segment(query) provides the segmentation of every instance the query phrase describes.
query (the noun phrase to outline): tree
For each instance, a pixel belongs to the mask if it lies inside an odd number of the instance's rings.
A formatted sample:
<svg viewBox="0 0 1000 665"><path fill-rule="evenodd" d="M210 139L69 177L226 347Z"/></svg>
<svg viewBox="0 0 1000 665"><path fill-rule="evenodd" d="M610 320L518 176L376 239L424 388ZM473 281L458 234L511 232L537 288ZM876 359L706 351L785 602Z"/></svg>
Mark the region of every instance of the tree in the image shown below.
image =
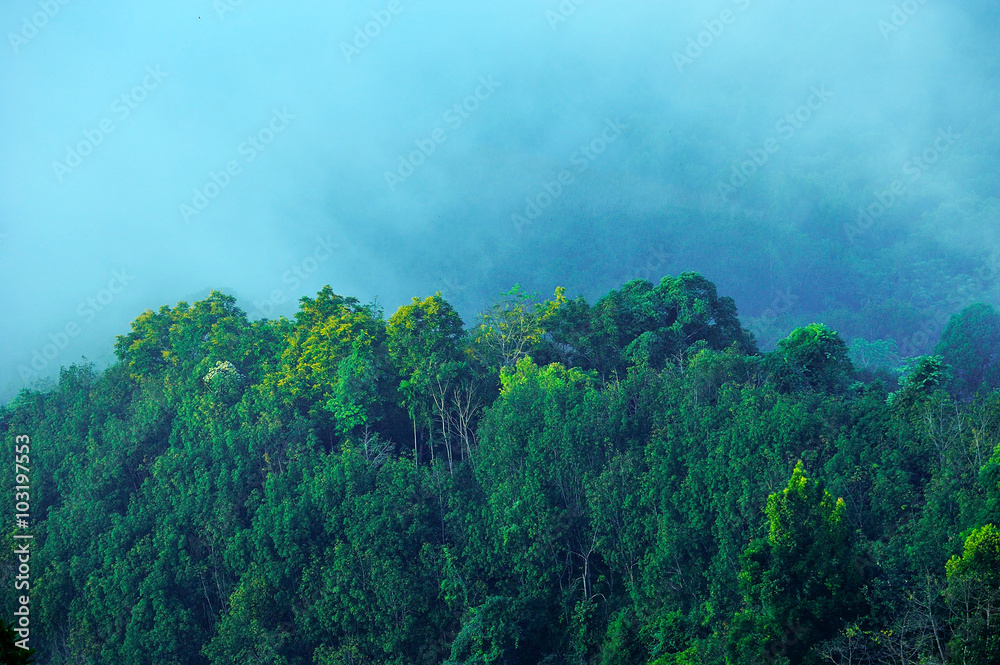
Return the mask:
<svg viewBox="0 0 1000 665"><path fill-rule="evenodd" d="M332 418L331 408L340 408L344 405L334 399L338 384L338 369L343 361L353 354L356 360L344 367L352 372L365 371L359 364L368 363L376 369L385 362L385 326L377 305L361 305L357 299L336 294L326 285L314 299L302 297L300 311L296 314L294 327L290 330L280 357L278 370L268 381L286 401L297 406L302 412L317 418Z"/></svg>
<svg viewBox="0 0 1000 665"><path fill-rule="evenodd" d="M387 331L389 356L401 378L398 390L400 405L406 408L413 423L414 449L414 462L419 463L417 432L418 424L425 429L432 458L434 458L434 434L433 419L437 414L450 465L453 461L449 427L450 415L449 410L453 391L462 380L471 380L469 364L470 356L463 347L465 336L462 319L440 293L422 300L414 297L411 304L402 307L388 320ZM465 413L473 408L470 403Z"/></svg>
<svg viewBox="0 0 1000 665"><path fill-rule="evenodd" d="M814 390L837 393L845 389L854 370L848 355L848 348L839 335L822 324L814 323L804 327L797 328L786 338L779 341L777 350L771 355L772 376L779 389L784 392L795 390Z"/></svg>
<svg viewBox="0 0 1000 665"><path fill-rule="evenodd" d="M769 528L767 539L750 544L742 558L741 586L745 605L735 617L730 647L735 663L773 662L794 665L819 662L811 650L814 645L835 635L849 621L859 616L862 605L862 578L855 559L845 502L841 499L834 500L821 483L807 478L801 461L796 464L787 488L768 497L766 511Z"/></svg>
<svg viewBox="0 0 1000 665"><path fill-rule="evenodd" d="M965 541L963 555L953 557L945 564L948 581L948 599L953 615L953 636L948 646L951 661L965 665L990 665L1000 662L1000 531L991 523L971 532Z"/></svg>
<svg viewBox="0 0 1000 665"><path fill-rule="evenodd" d="M275 337L273 330L263 323L250 324L233 297L213 290L208 297L191 305L182 301L172 309L164 305L158 312L148 310L136 319L129 334L118 336L115 346L116 355L133 380L140 382L165 374L171 379L164 382L164 394L171 403L179 402L183 393L214 388L201 381L221 363L231 367L240 375L243 367L253 367L270 354ZM241 392L231 383L224 392L223 402L236 400Z"/></svg>
<svg viewBox="0 0 1000 665"><path fill-rule="evenodd" d="M862 337L854 337L849 344L849 357L856 370L855 378L866 383L870 383L881 380L887 386L896 387L898 380L898 369L902 362L895 340L891 339L880 339L870 341Z"/></svg>
<svg viewBox="0 0 1000 665"><path fill-rule="evenodd" d="M169 333L174 321L172 310L167 306L162 306L158 312L147 310L131 323L132 332L117 338L115 349L118 359L127 366L134 377L156 371L168 367L166 358L170 355Z"/></svg>
<svg viewBox="0 0 1000 665"><path fill-rule="evenodd" d="M5 665L29 665L35 662L33 656L36 650L34 649L25 649L16 645L19 636L15 633L13 624L8 624L2 619L0 619L0 661Z"/></svg>
<svg viewBox="0 0 1000 665"><path fill-rule="evenodd" d="M540 320L540 310L533 297L525 292L520 285L516 285L493 301L487 310L480 315L480 320L473 332L476 352L480 361L486 366L497 371L503 367L512 367L542 341L544 332Z"/></svg>
<svg viewBox="0 0 1000 665"><path fill-rule="evenodd" d="M920 356L912 360L906 367L905 372L899 386L905 391L917 394L928 395L932 393L938 388L946 384L948 377L949 368L941 356Z"/></svg>
<svg viewBox="0 0 1000 665"><path fill-rule="evenodd" d="M230 361L217 361L215 366L203 377L203 381L211 392L222 402L231 406L240 396L246 378Z"/></svg>
<svg viewBox="0 0 1000 665"><path fill-rule="evenodd" d="M556 287L554 299L541 304L539 321L544 331L541 341L537 344L532 352L532 358L537 362L544 365L556 362L566 367L576 367L587 370L603 367L609 363L609 358L604 356L611 350L598 344L598 335L591 307L582 295L572 300L565 297L565 287Z"/></svg>
<svg viewBox="0 0 1000 665"><path fill-rule="evenodd" d="M982 386L991 389L1000 388L1000 314L989 304L977 303L967 307L951 317L934 351L944 362L953 368L954 376L951 386L957 397L968 400Z"/></svg>
<svg viewBox="0 0 1000 665"><path fill-rule="evenodd" d="M612 365L597 368L605 378L616 370L623 371L626 366L645 364L659 369L668 364L685 363L691 351L706 348L721 351L735 344L740 352L750 354L756 353L756 344L751 333L740 325L734 300L727 297L719 297L714 284L695 272L686 272L676 277L664 276L656 286L646 280L634 280L601 298L593 307L595 333L592 338L603 348L597 355L605 358L612 357L609 347L619 355Z"/></svg>
<svg viewBox="0 0 1000 665"><path fill-rule="evenodd" d="M889 396L890 402L900 408L906 408L927 399L940 389L947 385L950 374L950 368L945 364L940 356L920 356L909 360L901 370L900 389Z"/></svg>
<svg viewBox="0 0 1000 665"><path fill-rule="evenodd" d="M451 657L444 665L513 665L524 662L536 662L539 656L536 645L539 636L532 635L531 624L539 621L539 617L533 615L528 611L531 604L505 597L491 596L480 606L470 609L463 621L462 629L452 643Z"/></svg>
<svg viewBox="0 0 1000 665"><path fill-rule="evenodd" d="M986 500L983 506L984 513L990 521L1000 522L1000 442L995 447L991 459L980 469L979 480L986 493Z"/></svg>
<svg viewBox="0 0 1000 665"><path fill-rule="evenodd" d="M843 388L851 373L836 335L818 324L797 330L772 354L760 357L729 302L694 272L654 283L635 279L591 305L558 289L553 299L537 304L517 288L471 332L441 295L414 300L385 323L379 309L325 289L303 301L294 320L248 322L231 297L215 293L203 301L143 313L117 345L119 362L100 373L87 365L65 368L50 391L25 391L0 411L0 449L10 461L21 438L31 437L32 641L41 662L338 664L536 663L684 665L728 662L790 663L932 662L995 663L1000 477L1000 392L981 391L968 402L947 396L948 365L938 356L916 358L894 396L880 383ZM2 476L1 504L13 515L21 481L12 472ZM412 427L400 405L410 410L417 457L432 455L434 464L415 465L406 453ZM888 347L855 344L866 364ZM8 572L20 565L9 542L0 564ZM3 585L0 606L16 602L14 585ZM827 492L795 460L821 471Z"/></svg>
<svg viewBox="0 0 1000 665"><path fill-rule="evenodd" d="M368 427L380 420L378 387L382 373L377 365L378 361L371 346L364 343L362 338L353 340L351 353L339 361L330 398L325 407L334 417L337 430L342 434L349 434L362 427Z"/></svg>
<svg viewBox="0 0 1000 665"><path fill-rule="evenodd" d="M597 532L590 519L587 494L587 478L601 467L607 454L602 404L593 385L594 375L554 364L543 368L523 357L514 368L503 368L501 395L484 416L480 430L480 452L475 461L475 475L486 496L488 522L499 571L528 596L545 599L552 609L548 621L563 621L570 627L577 602L589 603L604 590L605 567L597 550Z"/></svg>

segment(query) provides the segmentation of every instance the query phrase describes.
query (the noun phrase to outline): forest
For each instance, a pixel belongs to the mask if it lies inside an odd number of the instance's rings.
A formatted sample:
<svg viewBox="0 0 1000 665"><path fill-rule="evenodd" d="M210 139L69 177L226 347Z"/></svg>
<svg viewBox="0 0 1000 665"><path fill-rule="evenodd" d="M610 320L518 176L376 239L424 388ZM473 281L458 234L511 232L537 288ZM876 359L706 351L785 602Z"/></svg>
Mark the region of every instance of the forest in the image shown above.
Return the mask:
<svg viewBox="0 0 1000 665"><path fill-rule="evenodd" d="M0 412L4 454L13 460L16 436L30 436L32 457L31 641L35 662L53 665L345 664L584 664L591 665L951 663L986 665L1000 660L1000 312L980 302L953 313L931 355L905 359L898 368L819 323L795 328L766 354L739 320L735 304L699 273L687 272L653 282L635 279L591 303L560 288L548 300L512 287L467 325L441 294L416 299L393 314L327 288L302 299L294 318L250 320L232 296L216 292L197 302L145 311L115 343L116 362L101 373L84 363L64 368L51 390L24 390ZM4 577L14 576L14 525L4 532ZM4 473L4 506L14 514L14 478ZM9 580L0 590L5 608L14 608L18 594Z"/></svg>

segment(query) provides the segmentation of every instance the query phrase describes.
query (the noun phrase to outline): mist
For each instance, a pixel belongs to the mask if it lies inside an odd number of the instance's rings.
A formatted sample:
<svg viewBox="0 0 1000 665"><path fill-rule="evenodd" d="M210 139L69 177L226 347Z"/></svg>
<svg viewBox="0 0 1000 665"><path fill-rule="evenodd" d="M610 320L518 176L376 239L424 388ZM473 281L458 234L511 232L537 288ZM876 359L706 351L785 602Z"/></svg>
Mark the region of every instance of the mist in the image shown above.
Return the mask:
<svg viewBox="0 0 1000 665"><path fill-rule="evenodd" d="M280 5L253 0L189 0L145 6L118 1L12 0L2 7L0 181L0 401L84 358L101 366L113 361L113 342L142 311L202 298L215 288L234 295L251 318L290 316L301 298L329 283L337 293L379 302L389 314L412 297L441 292L470 323L491 298L518 283L545 298L559 285L593 300L626 281L696 270L718 284L766 348L797 324L823 319L847 337L893 338L906 353L924 352L947 315L973 299L997 304L1000 140L998 9L988 2L928 0L823 3L744 0L615 3L587 0L469 4L403 0Z"/></svg>

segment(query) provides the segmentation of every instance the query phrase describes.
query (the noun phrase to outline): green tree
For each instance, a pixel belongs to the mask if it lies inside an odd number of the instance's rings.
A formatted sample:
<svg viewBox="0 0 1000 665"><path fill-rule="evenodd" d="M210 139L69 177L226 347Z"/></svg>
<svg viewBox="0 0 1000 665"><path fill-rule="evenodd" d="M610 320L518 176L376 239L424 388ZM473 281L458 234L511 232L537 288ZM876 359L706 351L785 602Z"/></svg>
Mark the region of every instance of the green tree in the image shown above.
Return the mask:
<svg viewBox="0 0 1000 665"><path fill-rule="evenodd" d="M951 317L934 351L947 364L952 367L954 373L952 389L959 398L968 399L983 386L989 389L1000 388L1000 313L989 304L977 303L967 307Z"/></svg>
<svg viewBox="0 0 1000 665"><path fill-rule="evenodd" d="M950 661L962 665L988 665L1000 662L1000 531L991 523L971 532L966 540L962 555L953 557L945 564L948 581L948 600L953 616L954 634L948 646Z"/></svg>
<svg viewBox="0 0 1000 665"><path fill-rule="evenodd" d="M16 645L19 635L15 633L13 624L8 624L2 619L0 619L0 661L5 665L29 665L35 662L34 656L36 649L24 649Z"/></svg>
<svg viewBox="0 0 1000 665"><path fill-rule="evenodd" d="M543 309L535 302L535 298L524 291L520 285L516 285L493 301L487 309L480 315L480 319L473 331L474 349L481 363L496 371L504 367L512 367L542 341L544 332L541 321Z"/></svg>
<svg viewBox="0 0 1000 665"><path fill-rule="evenodd" d="M845 504L842 499L834 500L819 482L806 478L803 465L798 462L786 489L768 496L766 510L769 526L768 538L752 543L744 553L740 580L745 604L735 617L730 647L735 663L773 662L794 665L818 662L818 657L810 651L814 645L835 635L845 623L857 617L862 609L862 578L855 559Z"/></svg>
<svg viewBox="0 0 1000 665"><path fill-rule="evenodd" d="M862 337L854 337L849 344L849 357L854 366L859 369L872 371L881 369L890 370L898 366L900 361L896 341L891 339L868 340Z"/></svg>
<svg viewBox="0 0 1000 665"><path fill-rule="evenodd" d="M603 359L613 359L610 365L596 367L602 376L609 377L614 371L623 372L626 366L644 363L658 369L670 363L685 363L690 349L710 348L720 351L734 344L742 353L755 353L756 344L751 333L740 325L734 300L727 297L719 297L714 284L696 272L686 272L676 277L664 276L656 286L645 280L634 280L602 297L593 307L594 329L591 340L600 350L592 354Z"/></svg>
<svg viewBox="0 0 1000 665"><path fill-rule="evenodd" d="M915 358L906 366L904 375L900 383L901 390L917 395L930 395L937 389L944 386L948 379L949 368L941 356L920 356Z"/></svg>
<svg viewBox="0 0 1000 665"><path fill-rule="evenodd" d="M346 435L364 427L369 427L382 418L379 408L379 386L382 376L374 350L360 338L353 341L351 353L339 361L330 397L325 408L334 416L337 432Z"/></svg>
<svg viewBox="0 0 1000 665"><path fill-rule="evenodd" d="M775 353L761 357L727 301L703 277L687 273L655 284L635 279L591 305L560 290L541 304L517 290L491 311L490 330L464 330L460 317L439 295L412 301L385 324L379 309L325 289L303 301L294 320L248 322L231 297L222 294L142 314L116 346L119 361L101 373L86 365L65 368L51 388L23 392L0 412L0 451L13 460L16 435L32 436L32 642L46 663L318 663L343 665L468 663L671 664L732 662L857 662L939 662L974 663L995 662L997 531L1000 517L1000 394L981 391L970 401L948 397L948 367L940 357L917 357L895 395L879 382L843 389L851 373L835 335L820 325L797 330ZM415 465L406 453L411 435L433 457L435 463ZM484 346L472 337L507 330L512 347ZM16 480L6 473L0 499L13 514ZM821 473L831 495L793 463L799 459ZM867 364L887 346L859 347ZM884 321L872 321L869 337L886 336ZM0 566L17 566L9 542ZM10 607L16 592L6 584L0 599Z"/></svg>
<svg viewBox="0 0 1000 665"><path fill-rule="evenodd" d="M546 621L563 621L566 628L548 636L551 640L569 639L577 603L589 603L607 590L603 563L599 554L597 530L591 522L587 496L588 478L600 468L608 455L606 430L601 401L593 385L594 375L555 364L539 368L526 356L513 368L503 368L501 395L485 413L480 430L480 452L475 461L475 476L485 494L495 570L519 589L522 596L543 602L551 613Z"/></svg>
<svg viewBox="0 0 1000 665"><path fill-rule="evenodd" d="M853 366L849 358L847 346L837 334L822 324L815 323L804 327L797 328L786 338L779 341L777 350L770 356L774 383L784 392L795 390L815 390L829 392L839 392L846 388L854 371Z"/></svg>
<svg viewBox="0 0 1000 665"><path fill-rule="evenodd" d="M465 336L462 319L440 293L421 300L414 297L411 304L402 307L389 319L387 330L389 355L401 379L398 390L400 403L407 411L413 424L414 463L419 463L418 440L418 427L425 433L432 460L435 456L435 431L441 431L450 465L453 460L452 442L448 425L450 421L449 406L455 384L472 380L469 364L472 355L464 348ZM436 415L440 428L433 426Z"/></svg>
<svg viewBox="0 0 1000 665"><path fill-rule="evenodd" d="M287 402L294 404L304 413L317 418L332 418L331 407L338 408L344 405L333 399L338 383L338 369L342 361L354 354L357 362L362 358L377 367L385 355L385 326L378 308L374 305L361 305L357 299L336 294L326 285L314 299L303 297L293 327L288 333L285 346L281 353L278 371L268 379L275 389ZM351 371L358 371L358 362L351 364ZM348 377L347 382L356 380Z"/></svg>

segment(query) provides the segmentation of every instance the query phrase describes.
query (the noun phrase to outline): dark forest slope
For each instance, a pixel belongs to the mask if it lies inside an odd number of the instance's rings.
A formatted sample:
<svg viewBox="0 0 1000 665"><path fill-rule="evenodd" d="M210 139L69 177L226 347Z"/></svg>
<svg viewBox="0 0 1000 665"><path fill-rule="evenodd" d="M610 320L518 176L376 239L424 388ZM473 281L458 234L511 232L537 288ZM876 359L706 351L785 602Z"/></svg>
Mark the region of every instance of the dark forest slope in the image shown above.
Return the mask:
<svg viewBox="0 0 1000 665"><path fill-rule="evenodd" d="M8 460L19 434L31 437L31 644L44 664L338 663L590 663L608 665L695 663L997 662L1000 612L1000 414L1000 318L989 306L972 306L951 319L935 355L911 360L898 383L890 368L856 368L841 338L821 324L796 329L771 353L761 355L730 300L695 273L659 282L632 281L593 304L563 294L539 303L516 288L501 297L469 328L440 295L414 301L387 319L379 309L324 289L289 320L251 322L225 294L142 314L116 345L118 363L99 375L84 365L65 369L51 392L23 392L0 416ZM14 575L14 529L6 532L5 570ZM9 617L17 595L9 578L0 591ZM8 514L13 513L14 477L4 474Z"/></svg>

